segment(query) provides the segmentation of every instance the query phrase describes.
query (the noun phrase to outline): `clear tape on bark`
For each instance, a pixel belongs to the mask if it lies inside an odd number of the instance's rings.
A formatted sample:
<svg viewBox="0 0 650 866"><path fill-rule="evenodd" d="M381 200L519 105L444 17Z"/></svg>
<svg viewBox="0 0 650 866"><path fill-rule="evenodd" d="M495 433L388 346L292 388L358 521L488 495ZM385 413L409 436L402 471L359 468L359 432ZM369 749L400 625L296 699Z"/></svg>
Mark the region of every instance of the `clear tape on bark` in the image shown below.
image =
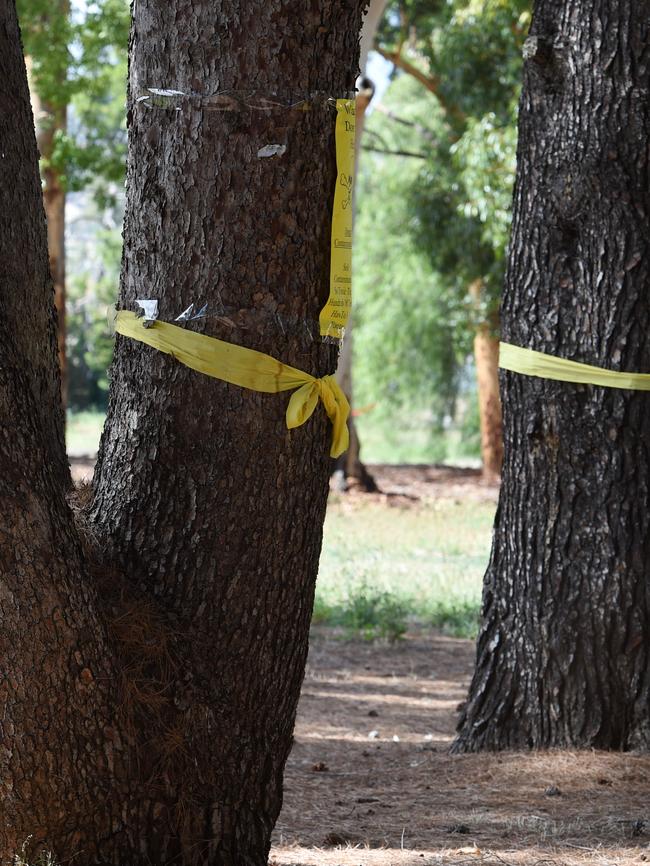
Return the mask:
<svg viewBox="0 0 650 866"><path fill-rule="evenodd" d="M191 331L160 320L153 321L148 328L143 327L143 319L133 312L122 310L117 313L115 324L117 333L146 344L166 354L194 370L237 386L262 393L275 393L293 391L287 407L285 419L288 429L293 429L305 423L311 416L320 400L332 424L331 456L337 458L348 448L349 436L347 425L350 407L334 376L314 377L261 352Z"/></svg>
<svg viewBox="0 0 650 866"><path fill-rule="evenodd" d="M517 373L541 378L578 384L589 384L604 387L631 390L650 391L650 374L619 372L566 359L507 343L501 341L500 348L499 365L502 369Z"/></svg>
<svg viewBox="0 0 650 866"><path fill-rule="evenodd" d="M106 307L106 318L109 332L110 336L114 336L116 332L115 329L117 313L117 308L115 304L113 304Z"/></svg>
<svg viewBox="0 0 650 866"><path fill-rule="evenodd" d="M219 301L212 303L192 303L177 316L163 317L162 321L170 321L182 326L188 322L203 319L211 321L228 330L251 331L259 332L260 327L274 334L274 339L290 341L306 348L311 346L320 339L318 321L289 315L270 309L251 307L231 306L224 304L218 292ZM106 307L106 315L110 336L115 335L115 321L117 313L117 303ZM158 319L162 318L159 312Z"/></svg>
<svg viewBox="0 0 650 866"><path fill-rule="evenodd" d="M276 156L283 156L287 148L285 144L269 144L264 146L257 151L257 158L268 158Z"/></svg>
<svg viewBox="0 0 650 866"><path fill-rule="evenodd" d="M172 111L181 111L184 106L196 107L206 111L233 112L248 110L265 112L286 111L306 112L311 110L317 105L328 105L335 109L339 100L323 92L314 92L308 95L294 96L283 96L275 94L268 94L255 90L240 90L228 89L208 94L162 87L147 87L136 99L136 104L144 108ZM345 99L355 98L352 92Z"/></svg>
<svg viewBox="0 0 650 866"><path fill-rule="evenodd" d="M208 305L204 304L200 309L195 310L195 304L191 303L174 321L182 324L204 318L208 317Z"/></svg>
<svg viewBox="0 0 650 866"><path fill-rule="evenodd" d="M136 299L136 304L141 308L136 315L143 320L143 326L146 328L150 327L158 317L159 311L158 299Z"/></svg>

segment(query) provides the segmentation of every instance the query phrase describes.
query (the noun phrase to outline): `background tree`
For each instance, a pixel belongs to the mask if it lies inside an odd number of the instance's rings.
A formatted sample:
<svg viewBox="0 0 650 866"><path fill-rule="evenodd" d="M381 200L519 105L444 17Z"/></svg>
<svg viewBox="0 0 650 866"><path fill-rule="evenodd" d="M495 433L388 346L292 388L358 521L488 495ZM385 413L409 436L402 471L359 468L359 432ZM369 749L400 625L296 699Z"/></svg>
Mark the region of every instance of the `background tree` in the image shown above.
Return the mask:
<svg viewBox="0 0 650 866"><path fill-rule="evenodd" d="M359 161L366 114L374 94L374 83L367 77L369 53L373 45L376 31L385 9L388 0L371 0L363 20L360 43L360 57L359 62L361 73L356 100L355 178L358 177ZM359 438L353 414L350 416L349 423L350 442L346 453L339 458L336 464L336 471L343 476L343 488L347 486L351 478L368 492L377 490L376 483L361 459ZM342 343L337 370L337 379L352 406L354 404L353 391L353 319L352 314L349 318L344 339ZM364 254L357 249L356 253L357 259ZM356 212L356 191L353 204Z"/></svg>
<svg viewBox="0 0 650 866"><path fill-rule="evenodd" d="M360 264L359 306L368 338L359 333L359 365L377 370L377 386L388 379L401 383L391 393L412 407L424 394L440 420L452 412L459 387L466 384L466 359L474 340L480 400L484 468L488 476L498 475L501 458L501 430L496 363L498 348L498 305L509 226L509 206L514 167L516 97L519 89L520 51L527 14L526 2L461 1L449 4L392 3L380 29L378 51L397 67L393 83L369 121L360 200L368 215L360 214L357 249L365 249L370 234L391 239L380 247L374 244L378 256ZM379 360L384 348L399 353L399 343L407 363L396 381L390 362ZM416 268L399 260L405 239L395 235L408 235L412 259L427 258ZM398 320L377 316L385 286L385 308L401 308ZM385 202L387 187L398 200ZM372 400L362 383L360 394ZM387 274L375 288L381 270Z"/></svg>
<svg viewBox="0 0 650 866"><path fill-rule="evenodd" d="M66 192L83 188L92 182L101 195L106 181L123 182L126 144L123 106L129 14L127 0L100 0L83 8L72 10L68 0L18 0L17 6L30 73L30 82L40 156L45 209L48 233L48 249L58 317L58 341L64 402L67 403L66 322Z"/></svg>
<svg viewBox="0 0 650 866"><path fill-rule="evenodd" d="M0 160L2 289L0 392L0 588L4 677L0 694L1 859L9 860L27 836L80 864L245 864L266 862L270 833L281 805L282 772L289 749L305 656L328 482L330 425L320 407L308 425L290 433L284 423L286 399L244 391L197 374L139 343L118 339L108 418L92 502L75 517L66 500L70 481L65 457L52 301L31 110L13 2L0 3L0 67L5 85ZM159 3L141 0L134 7L129 103L130 147L121 306L130 307L143 293L159 297L162 318L171 318L196 297L230 314L198 323L201 331L265 351L318 375L334 372L335 350L318 339L318 315L328 291L331 204L335 182L334 115L328 99L353 89L363 3L350 3L345 14L330 0L304 4L232 0ZM258 112L243 104L233 112L210 111L199 97L183 100L179 110L149 109L137 101L145 87L162 86L207 96L218 90L250 91L251 87L290 102L309 96L310 111ZM269 142L287 144L285 156L263 160L256 153Z"/></svg>
<svg viewBox="0 0 650 866"><path fill-rule="evenodd" d="M559 746L634 749L650 746L648 563L648 429L650 406L647 394L502 373L506 454L491 560L484 582L482 630L478 641L477 664L456 745L458 751ZM642 7L624 0L538 0L525 50L524 88L520 108L518 163L513 232L502 312L502 335L509 343L613 370L647 372L650 368L650 309L647 298L650 203L647 142L650 123L647 101L647 17Z"/></svg>

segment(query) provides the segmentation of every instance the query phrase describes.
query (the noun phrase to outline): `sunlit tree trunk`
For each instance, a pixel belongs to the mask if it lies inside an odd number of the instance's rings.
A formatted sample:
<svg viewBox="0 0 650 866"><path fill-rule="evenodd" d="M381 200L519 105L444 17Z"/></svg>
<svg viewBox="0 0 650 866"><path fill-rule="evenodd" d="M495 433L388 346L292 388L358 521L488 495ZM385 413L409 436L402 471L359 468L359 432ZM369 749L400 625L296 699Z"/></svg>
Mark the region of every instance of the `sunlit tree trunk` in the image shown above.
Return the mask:
<svg viewBox="0 0 650 866"><path fill-rule="evenodd" d="M488 319L483 321L477 326L474 341L474 352L480 425L482 472L485 480L491 482L498 480L501 472L503 459L503 436L501 403L499 391L498 365L499 357L499 340L497 335L498 321L498 314L496 310ZM482 280L477 280L470 287L470 293L479 309L481 305Z"/></svg>

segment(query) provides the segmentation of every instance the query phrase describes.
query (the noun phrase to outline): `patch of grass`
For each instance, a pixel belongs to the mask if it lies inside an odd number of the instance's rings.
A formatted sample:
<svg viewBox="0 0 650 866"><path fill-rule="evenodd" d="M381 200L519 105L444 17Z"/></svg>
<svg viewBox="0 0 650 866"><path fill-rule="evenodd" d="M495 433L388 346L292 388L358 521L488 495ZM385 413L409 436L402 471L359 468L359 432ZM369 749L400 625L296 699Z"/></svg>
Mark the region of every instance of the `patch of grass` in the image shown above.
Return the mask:
<svg viewBox="0 0 650 866"><path fill-rule="evenodd" d="M454 637L466 637L473 638L477 635L480 623L480 602L473 598L465 599L437 599L432 602L429 608L421 611L421 617L424 623L438 629L444 633Z"/></svg>
<svg viewBox="0 0 650 866"><path fill-rule="evenodd" d="M344 627L347 631L370 638L403 634L407 621L435 627L452 636L474 637L478 629L483 574L489 557L492 524L495 506L484 502L445 500L406 509L391 507L375 499L351 503L343 498L332 498L328 509L316 596L314 621Z"/></svg>
<svg viewBox="0 0 650 866"><path fill-rule="evenodd" d="M467 424L442 430L434 423L428 412L408 412L400 414L400 423L396 425L394 412L382 413L379 409L359 416L356 421L363 448L364 459L371 463L439 463L451 460L456 464L460 462L480 467L480 443L476 432L478 428L478 414L475 423L470 418Z"/></svg>
<svg viewBox="0 0 650 866"><path fill-rule="evenodd" d="M75 456L96 454L106 415L102 412L89 410L80 412L69 412L66 421L66 441L68 454Z"/></svg>
<svg viewBox="0 0 650 866"><path fill-rule="evenodd" d="M12 866L58 866L56 861L51 852L47 851L41 851L33 856L29 856L27 850L32 837L30 835L22 844L20 852L14 855Z"/></svg>
<svg viewBox="0 0 650 866"><path fill-rule="evenodd" d="M363 585L356 588L339 603L330 604L317 595L314 612L313 621L319 623L342 626L350 637L360 637L366 640L373 640L379 638L386 639L392 643L396 642L405 634L407 627L408 606L392 593L377 591Z"/></svg>

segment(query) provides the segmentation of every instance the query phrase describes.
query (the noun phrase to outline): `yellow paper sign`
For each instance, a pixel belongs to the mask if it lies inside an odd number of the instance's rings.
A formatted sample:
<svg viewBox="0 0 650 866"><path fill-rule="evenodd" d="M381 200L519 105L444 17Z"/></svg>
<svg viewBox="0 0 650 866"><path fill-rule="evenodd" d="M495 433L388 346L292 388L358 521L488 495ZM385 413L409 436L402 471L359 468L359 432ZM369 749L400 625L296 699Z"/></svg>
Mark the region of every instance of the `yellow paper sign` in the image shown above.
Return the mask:
<svg viewBox="0 0 650 866"><path fill-rule="evenodd" d="M336 140L337 177L333 209L331 247L330 293L328 301L320 314L320 335L342 339L349 316L351 305L352 251L354 158L355 154L355 131L356 107L354 99L336 99L337 116L335 136Z"/></svg>

